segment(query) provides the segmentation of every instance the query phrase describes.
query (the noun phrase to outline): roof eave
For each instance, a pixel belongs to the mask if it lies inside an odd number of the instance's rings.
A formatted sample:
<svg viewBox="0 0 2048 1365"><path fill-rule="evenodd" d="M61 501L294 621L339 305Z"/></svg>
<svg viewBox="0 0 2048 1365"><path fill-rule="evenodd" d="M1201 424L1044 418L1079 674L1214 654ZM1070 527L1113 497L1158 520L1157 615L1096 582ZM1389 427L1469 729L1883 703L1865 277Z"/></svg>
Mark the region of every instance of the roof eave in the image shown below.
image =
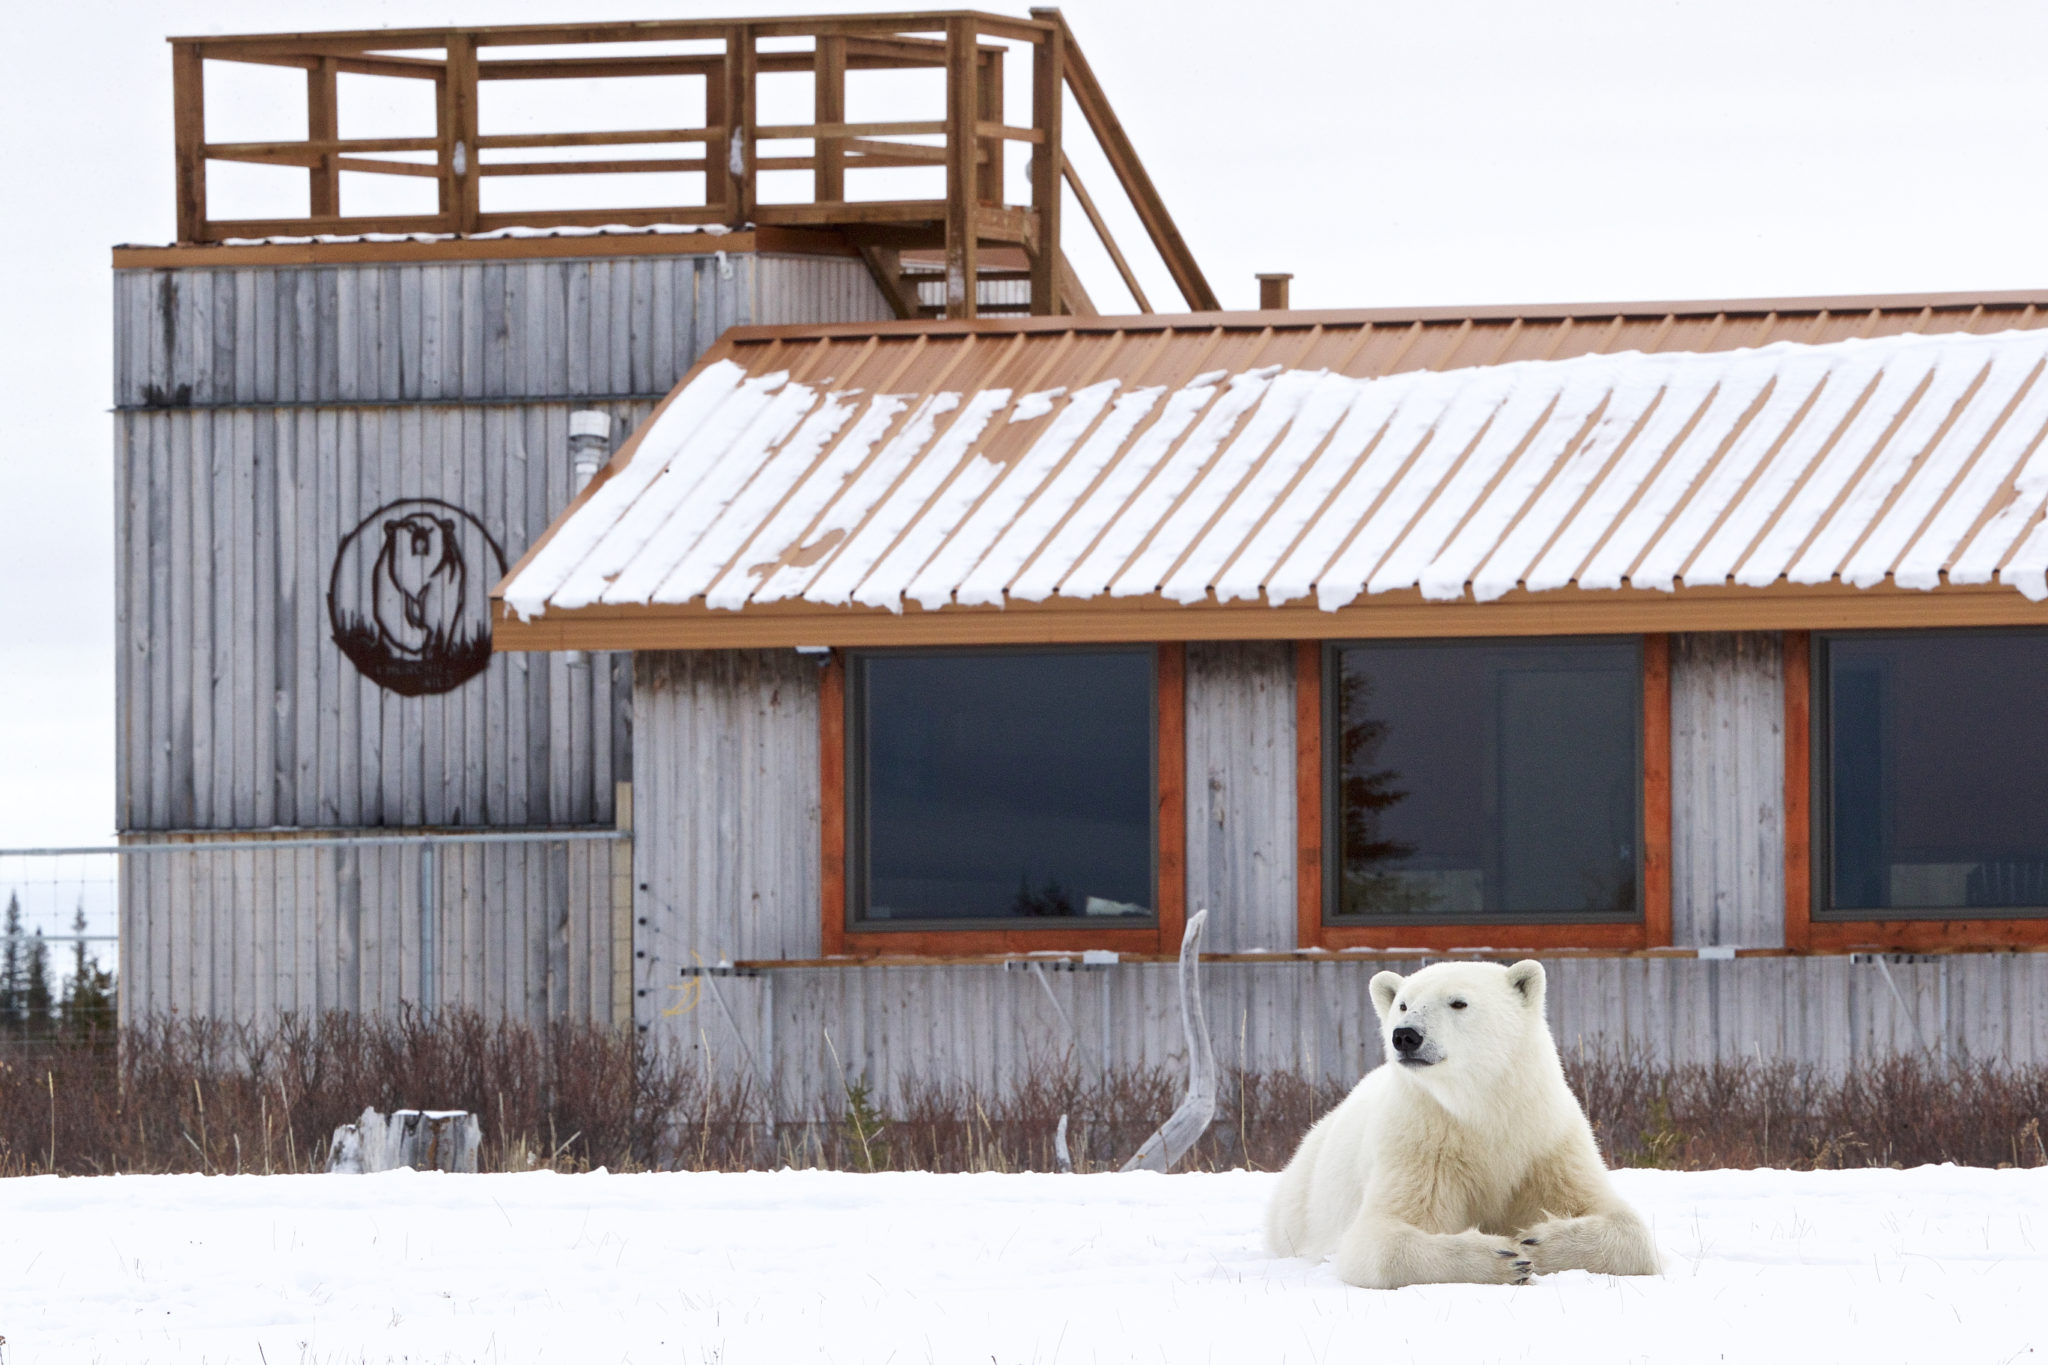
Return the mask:
<svg viewBox="0 0 2048 1365"><path fill-rule="evenodd" d="M1177 604L1155 596L923 610L910 603L902 613L867 607L826 607L799 601L716 611L701 605L603 606L551 611L525 622L494 600L494 650L637 650L1097 643L1211 640L1489 637L1753 630L1871 629L2048 625L2048 603L2031 602L2010 586L1948 584L1928 592L1889 585L1860 589L1836 583L1804 587L1783 582L1769 587L1681 587L1670 593L1650 589L1514 591L1492 602L1430 601L1413 589L1376 595L1334 611L1323 611L1310 599L1272 608L1261 602Z"/></svg>

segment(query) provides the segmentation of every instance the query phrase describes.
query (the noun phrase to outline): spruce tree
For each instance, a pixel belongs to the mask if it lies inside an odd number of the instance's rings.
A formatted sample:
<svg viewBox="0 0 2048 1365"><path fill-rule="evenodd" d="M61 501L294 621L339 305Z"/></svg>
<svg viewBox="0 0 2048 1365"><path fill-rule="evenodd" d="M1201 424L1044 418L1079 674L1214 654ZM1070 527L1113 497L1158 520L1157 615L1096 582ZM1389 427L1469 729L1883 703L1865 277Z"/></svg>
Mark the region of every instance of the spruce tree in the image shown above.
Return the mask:
<svg viewBox="0 0 2048 1365"><path fill-rule="evenodd" d="M22 993L26 1025L31 1032L41 1033L47 1029L51 1017L53 1000L50 979L50 967L48 946L39 927L29 941Z"/></svg>
<svg viewBox="0 0 2048 1365"><path fill-rule="evenodd" d="M5 914L4 922L0 922L0 936L4 936L4 941L0 941L0 1030L12 1028L22 1014L23 950L20 934L21 916L18 894L11 894Z"/></svg>
<svg viewBox="0 0 2048 1365"><path fill-rule="evenodd" d="M116 1013L113 973L100 965L96 957L89 956L84 938L88 920L81 902L74 915L74 956L71 975L65 986L59 1012L65 1028L73 1034L110 1033L114 1026Z"/></svg>

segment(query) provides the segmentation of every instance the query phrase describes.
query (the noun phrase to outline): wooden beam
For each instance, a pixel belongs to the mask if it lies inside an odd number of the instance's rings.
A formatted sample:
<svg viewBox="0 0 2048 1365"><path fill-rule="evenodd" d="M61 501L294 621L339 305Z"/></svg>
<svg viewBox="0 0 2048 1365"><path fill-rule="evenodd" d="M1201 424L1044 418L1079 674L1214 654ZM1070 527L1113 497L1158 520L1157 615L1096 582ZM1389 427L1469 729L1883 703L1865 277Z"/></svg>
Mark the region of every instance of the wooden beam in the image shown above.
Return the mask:
<svg viewBox="0 0 2048 1365"><path fill-rule="evenodd" d="M859 248L862 258L899 319L915 319L922 316L922 307L914 286L903 276L899 249L878 245L864 245Z"/></svg>
<svg viewBox="0 0 2048 1365"><path fill-rule="evenodd" d="M1062 32L1056 25L1032 52L1032 128L1038 139L1031 156L1031 207L1038 219L1040 248L1032 255L1031 310L1034 315L1049 316L1062 311L1057 269L1061 259L1061 175L1065 161L1062 138L1065 81Z"/></svg>
<svg viewBox="0 0 2048 1365"><path fill-rule="evenodd" d="M999 38L1036 43L1045 36L1047 22L976 11L898 11L859 15L788 16L754 22L760 37L780 37L837 34L889 43L911 43L903 34L941 32L945 19L960 14L975 21L979 31ZM719 38L728 20L660 20L479 26L462 30L481 47L648 42ZM218 48L225 59L244 60L247 54L319 44L352 51L440 49L449 31L443 27L261 34L173 36L167 41L201 43Z"/></svg>
<svg viewBox="0 0 2048 1365"><path fill-rule="evenodd" d="M196 44L180 43L173 45L172 59L177 241L181 243L195 243L207 240L206 171L204 153L204 87L203 62Z"/></svg>
<svg viewBox="0 0 2048 1365"><path fill-rule="evenodd" d="M1311 948L1322 945L1325 901L1324 881L1323 688L1323 646L1318 640L1298 640L1293 644L1296 727L1295 785L1296 789L1296 949Z"/></svg>
<svg viewBox="0 0 2048 1365"><path fill-rule="evenodd" d="M1067 81L1079 107L1127 192L1133 205L1191 311L1218 311L1220 306L1090 68L1058 9L1033 9L1033 18L1058 25L1062 34Z"/></svg>
<svg viewBox="0 0 2048 1365"><path fill-rule="evenodd" d="M478 135L477 64L475 35L457 32L448 34L446 45L448 76L441 86L440 153L440 209L452 219L455 231L465 234L477 232L480 213L480 143Z"/></svg>
<svg viewBox="0 0 2048 1365"><path fill-rule="evenodd" d="M1642 821L1643 835L1641 904L1645 947L1668 946L1672 940L1672 784L1670 635L1650 632L1642 637Z"/></svg>
<svg viewBox="0 0 2048 1365"><path fill-rule="evenodd" d="M487 149L520 149L549 147L686 144L703 144L709 157L715 150L721 152L726 131L721 125L701 128L626 130L549 134L503 134L481 135L478 140L480 146Z"/></svg>
<svg viewBox="0 0 2048 1365"><path fill-rule="evenodd" d="M338 63L335 57L322 57L313 60L307 71L308 140L316 142L338 141ZM321 152L309 167L309 208L312 216L339 216L341 212L339 189L340 159L333 152ZM431 167L420 167L421 172L435 174Z"/></svg>
<svg viewBox="0 0 2048 1365"><path fill-rule="evenodd" d="M1065 180L1073 189L1077 200L1117 269L1122 280L1141 313L1151 313L1153 309L1141 286L1092 199L1071 163L1062 157L1062 169Z"/></svg>
<svg viewBox="0 0 2048 1365"><path fill-rule="evenodd" d="M736 25L728 31L724 78L731 131L725 151L732 190L727 225L738 231L755 220L758 194L755 173L755 163L758 115L756 109L757 71L756 34L748 25Z"/></svg>
<svg viewBox="0 0 2048 1365"><path fill-rule="evenodd" d="M945 303L948 318L973 318L977 313L979 218L978 160L971 132L979 114L977 36L970 20L953 17L947 21L947 133Z"/></svg>
<svg viewBox="0 0 2048 1365"><path fill-rule="evenodd" d="M817 41L813 115L818 124L829 127L845 123L845 92L848 40L842 36L826 36ZM818 165L813 184L813 198L817 201L841 201L845 199L845 139L835 134L819 133L816 146Z"/></svg>
<svg viewBox="0 0 2048 1365"><path fill-rule="evenodd" d="M602 161L567 161L492 163L479 168L478 174L488 177L548 175L698 172L709 170L711 162L705 157L682 159L629 159Z"/></svg>
<svg viewBox="0 0 2048 1365"><path fill-rule="evenodd" d="M1005 197L1004 141L1008 129L1003 127L1003 52L978 47L976 58L976 114L973 126L977 141L977 165L986 169L980 173L978 202L989 207L1001 207Z"/></svg>

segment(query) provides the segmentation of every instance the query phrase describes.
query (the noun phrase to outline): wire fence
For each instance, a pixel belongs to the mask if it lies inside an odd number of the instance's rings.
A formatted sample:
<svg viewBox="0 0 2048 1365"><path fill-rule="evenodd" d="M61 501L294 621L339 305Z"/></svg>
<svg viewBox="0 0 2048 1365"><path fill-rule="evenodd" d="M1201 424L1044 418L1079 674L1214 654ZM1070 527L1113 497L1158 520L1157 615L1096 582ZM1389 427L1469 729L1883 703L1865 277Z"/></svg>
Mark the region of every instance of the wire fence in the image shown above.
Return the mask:
<svg viewBox="0 0 2048 1365"><path fill-rule="evenodd" d="M446 983L460 979L480 928L494 933L510 915L582 923L613 918L617 905L629 902L630 857L608 856L601 845L628 846L630 832L613 828L328 833L285 831L140 835L117 845L0 848L0 1001L21 1019L29 964L38 957L51 1000L67 999L81 969L149 972L155 940L170 934L182 955L205 949L233 956L239 976L287 970L251 957L251 942L268 934L281 945L339 906L395 957L396 989L410 1003L435 1008ZM122 941L123 903L128 906L131 943Z"/></svg>

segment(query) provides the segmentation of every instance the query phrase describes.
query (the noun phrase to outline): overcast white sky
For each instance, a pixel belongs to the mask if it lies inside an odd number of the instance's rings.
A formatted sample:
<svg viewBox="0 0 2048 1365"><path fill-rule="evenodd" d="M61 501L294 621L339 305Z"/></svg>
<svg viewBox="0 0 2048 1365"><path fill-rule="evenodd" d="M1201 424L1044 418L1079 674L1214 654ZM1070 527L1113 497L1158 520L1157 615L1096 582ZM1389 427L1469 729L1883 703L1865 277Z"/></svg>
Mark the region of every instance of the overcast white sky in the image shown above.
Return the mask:
<svg viewBox="0 0 2048 1365"><path fill-rule="evenodd" d="M1065 12L1225 306L1250 306L1256 270L1294 270L1297 307L1527 302L2029 288L2048 284L2048 92L2038 68L2048 44L2048 7L2037 3L1776 0L1358 3L1075 0ZM112 243L169 241L172 231L168 34L877 9L877 4L746 5L675 0L323 0L71 0L16 6L0 79L0 406L10 430L0 445L0 585L0 846L103 839L114 832L109 257Z"/></svg>

